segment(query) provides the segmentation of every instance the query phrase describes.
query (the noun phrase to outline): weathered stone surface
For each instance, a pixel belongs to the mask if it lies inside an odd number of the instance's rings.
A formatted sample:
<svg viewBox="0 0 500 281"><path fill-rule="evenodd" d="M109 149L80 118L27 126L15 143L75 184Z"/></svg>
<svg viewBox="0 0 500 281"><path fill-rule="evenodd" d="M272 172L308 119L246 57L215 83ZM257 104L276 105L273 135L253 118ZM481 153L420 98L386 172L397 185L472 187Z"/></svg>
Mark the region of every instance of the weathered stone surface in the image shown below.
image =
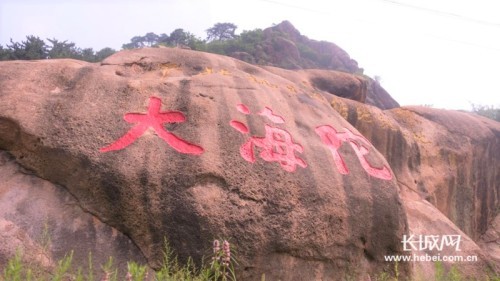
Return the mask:
<svg viewBox="0 0 500 281"><path fill-rule="evenodd" d="M483 245L481 238L490 226L492 236L494 232L493 219L497 216L500 196L499 192L500 180L500 123L468 113L420 107L403 107L384 111L375 107L363 105L356 102L336 97L331 97L332 105L347 121L358 129L386 158L391 165L401 189L402 198L406 201L410 231L417 233L413 228L415 220L426 226L418 228L445 235L449 229L438 226L450 224L438 218L443 214L448 218L462 231L473 240ZM422 200L427 200L435 206L434 214L420 215L416 216L415 210L410 210L408 206L418 204ZM487 243L487 248L496 253L500 248L498 243ZM489 258L499 267L498 260L493 255ZM479 274L480 270L467 269ZM486 251L482 256L489 256Z"/></svg>
<svg viewBox="0 0 500 281"><path fill-rule="evenodd" d="M40 177L62 186L76 197L80 206L131 238L139 247L152 267L161 263L161 246L165 235L181 257L193 256L197 260L207 253L212 238L227 237L238 248L241 278L257 280L264 272L269 280L334 280L349 276L373 275L385 268L384 255L403 254L401 240L407 229L407 222L395 180L384 180L371 175L364 169L383 169L389 177L393 175L383 157L347 123L311 85L285 79L260 68L226 57L179 49L143 49L117 53L99 65L70 60L26 62L2 62L0 69L0 148L9 152L17 162ZM345 143L339 151L350 174L340 175L331 152L317 132L319 126L330 126L340 132L352 131L352 144ZM146 131L131 122L145 117L126 113L146 113L149 107L150 113L173 111L168 117L172 122ZM266 139L266 125L276 141L291 137L296 149L287 152L296 158L271 161L283 152L284 145L273 147ZM139 136L121 151L110 145L133 128L137 130L118 144L124 145ZM408 265L402 264L399 269L403 275L411 274ZM159 116L144 121L152 125ZM177 136L160 134L163 129ZM368 154L358 158L355 152Z"/></svg>
<svg viewBox="0 0 500 281"><path fill-rule="evenodd" d="M500 264L500 214L498 214L492 222L485 233L480 237L479 245L499 266Z"/></svg>
<svg viewBox="0 0 500 281"><path fill-rule="evenodd" d="M0 157L0 268L20 250L26 263L38 265L49 270L55 268L56 262L74 250L73 263L84 268L88 268L88 256L90 252L98 274L102 274L98 265L104 264L110 256L115 257L114 264L122 270L126 269L126 262L134 260L142 263L146 262L138 249L131 240L115 229L103 223L80 207L78 201L64 189L37 177L20 167L6 152L2 151Z"/></svg>
<svg viewBox="0 0 500 281"><path fill-rule="evenodd" d="M392 98L388 92L376 81L370 78L365 77L368 83L367 89L366 100L366 104L375 106L383 110L396 108L400 106L398 102Z"/></svg>
<svg viewBox="0 0 500 281"><path fill-rule="evenodd" d="M312 69L292 71L274 67L263 67L267 70L291 81L295 83L302 83L304 86L311 87L319 93L325 92L330 94L364 103L366 99L368 81L360 76L355 75L343 72L327 70Z"/></svg>
<svg viewBox="0 0 500 281"><path fill-rule="evenodd" d="M409 224L410 232L417 236L421 235L429 237L437 236L439 243L445 234L449 239L457 239L456 236L460 236L456 245L444 246L440 248L420 250L412 250L411 254L419 257L421 260L412 262L414 269L414 278L417 280L434 280L436 275L436 262L429 259L433 257L451 257L455 260L453 262L447 261L442 262L444 268L449 271L454 265L464 279L476 279L483 280L486 275L494 276L494 272L500 270L498 262L492 260L488 252L482 250L478 245L432 205L428 201L405 198L404 202Z"/></svg>
<svg viewBox="0 0 500 281"><path fill-rule="evenodd" d="M297 70L293 71L275 67L265 66L264 68L269 71L289 80L294 83L300 83L314 89L317 93L322 94L328 99L330 99L330 94L336 96L375 106L381 109L390 109L399 107L399 104L375 81L365 76L330 70L311 69Z"/></svg>

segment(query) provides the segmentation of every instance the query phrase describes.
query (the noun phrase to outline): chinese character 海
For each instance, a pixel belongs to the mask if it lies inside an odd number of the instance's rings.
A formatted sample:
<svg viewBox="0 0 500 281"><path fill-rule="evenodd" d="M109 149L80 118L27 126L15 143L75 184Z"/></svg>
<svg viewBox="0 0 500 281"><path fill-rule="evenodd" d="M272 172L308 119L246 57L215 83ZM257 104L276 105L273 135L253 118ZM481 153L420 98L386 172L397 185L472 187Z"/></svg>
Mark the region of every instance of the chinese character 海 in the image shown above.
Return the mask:
<svg viewBox="0 0 500 281"><path fill-rule="evenodd" d="M293 142L292 137L289 132L285 130L265 124L265 137L258 137L254 136L248 139L240 148L240 155L247 161L251 163L255 162L254 146L261 149L259 156L264 160L270 162L278 162L285 171L294 172L297 165L304 168L308 166L305 161L295 155L295 151L302 153L304 148L299 144ZM271 122L279 124L284 123L284 119L280 116L273 113L272 109L265 107L265 109L257 114L267 117ZM230 125L240 133L245 134L249 132L248 127L244 124L236 120L231 120ZM236 107L241 113L250 114L250 110L244 104L240 104Z"/></svg>

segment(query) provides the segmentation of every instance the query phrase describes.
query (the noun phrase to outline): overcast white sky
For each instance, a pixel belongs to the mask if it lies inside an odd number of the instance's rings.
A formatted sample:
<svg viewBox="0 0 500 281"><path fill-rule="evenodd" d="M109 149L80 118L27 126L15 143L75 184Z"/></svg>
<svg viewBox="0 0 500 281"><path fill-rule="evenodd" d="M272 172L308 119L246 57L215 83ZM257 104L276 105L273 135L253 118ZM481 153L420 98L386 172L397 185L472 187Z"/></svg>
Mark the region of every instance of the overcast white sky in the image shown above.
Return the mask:
<svg viewBox="0 0 500 281"><path fill-rule="evenodd" d="M258 0L248 1L226 0L141 0L102 1L94 0L0 0L0 44L5 46L11 38L15 41L24 40L26 35L35 35L44 39L53 38L75 42L78 47L92 47L97 50L107 46L118 49L132 37L150 32L170 34L175 28L182 28L204 38L206 29L218 22L232 22L239 26L238 31L267 27L288 19L303 34L313 39L334 42L348 52L370 76L378 75L382 77L381 83L401 105L417 105L430 104L437 108L460 109L470 109L470 103L500 106L500 3L496 0L332 0L328 1L312 0Z"/></svg>

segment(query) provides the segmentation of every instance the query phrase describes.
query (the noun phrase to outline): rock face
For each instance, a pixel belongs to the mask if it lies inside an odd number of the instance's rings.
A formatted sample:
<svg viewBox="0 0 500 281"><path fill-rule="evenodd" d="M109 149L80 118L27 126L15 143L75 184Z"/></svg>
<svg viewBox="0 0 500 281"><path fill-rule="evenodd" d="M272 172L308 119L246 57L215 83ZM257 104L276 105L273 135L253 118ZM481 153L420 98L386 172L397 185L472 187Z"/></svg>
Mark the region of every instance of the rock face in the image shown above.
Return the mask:
<svg viewBox="0 0 500 281"><path fill-rule="evenodd" d="M499 198L500 174L500 124L492 120L462 112L440 110L422 107L407 107L384 111L371 107L364 106L345 100L341 100L333 97L333 106L385 155L400 182L429 201L466 233L476 240L484 233L497 212Z"/></svg>
<svg viewBox="0 0 500 281"><path fill-rule="evenodd" d="M413 228L420 230L412 232L418 233L425 229L438 233L449 233L452 229L446 230L438 225L452 225L439 217L443 214L466 235L493 253L491 257L498 268L500 264L498 258L499 245L496 241L498 227L493 219L498 216L500 176L500 123L486 118L462 112L441 110L423 107L405 107L382 111L377 108L360 104L346 99L331 97L332 106L365 136L386 158L391 165L402 191L402 198L405 203L411 232ZM424 206L422 200L428 201L435 207L434 214L427 207L419 209L411 206ZM435 223L425 225L423 217L427 217Z"/></svg>
<svg viewBox="0 0 500 281"><path fill-rule="evenodd" d="M163 240L166 236L180 257L192 256L198 262L207 252L213 238L227 237L238 249L240 264L239 277L253 281L265 273L269 280L339 280L348 276L359 278L377 274L387 267L383 256L404 254L400 240L407 231L407 220L398 192L398 186L387 163L377 150L336 112L314 88L306 84L292 82L265 70L227 57L179 49L143 49L117 53L99 65L70 60L26 62L2 62L0 70L0 148L14 157L15 161L38 176L63 187L73 195L82 208L129 237L140 249L151 267L158 267L161 261ZM398 267L402 274L411 275L409 264Z"/></svg>
<svg viewBox="0 0 500 281"><path fill-rule="evenodd" d="M329 70L311 69L297 70L293 71L274 67L264 66L265 69L282 77L294 82L299 82L308 87L312 87L315 92L323 95L326 93L336 96L360 102L366 104L375 106L381 109L390 109L399 107L399 104L375 81L365 76L352 74L344 72ZM326 99L330 99L330 95L326 95Z"/></svg>
<svg viewBox="0 0 500 281"><path fill-rule="evenodd" d="M141 253L131 240L117 230L103 223L82 209L77 200L63 188L30 174L16 163L6 152L2 150L0 157L0 268L20 250L23 254L25 262L47 270L54 269L56 262L74 250L73 257L73 262L83 268L88 268L89 253L91 253L94 266L104 264L110 256L115 257L114 262L119 268L126 268L127 261L146 262ZM103 274L98 267L95 275Z"/></svg>
<svg viewBox="0 0 500 281"><path fill-rule="evenodd" d="M127 254L117 254L123 259L144 257L153 269L161 264L164 236L182 259L192 256L196 262L208 254L212 239L224 237L237 247L239 263L237 275L244 280L258 280L264 273L269 280L365 280L387 271L395 273L395 264L384 260L387 255L409 256L401 241L410 234L441 235L461 235L462 256L475 255L479 261L461 267L467 277L483 277L485 270L494 270L498 262L476 246L482 235L490 237L484 248L494 247L495 232L488 227L497 213L499 198L499 123L464 113L420 108L398 108L381 94L374 94L374 84L362 77L342 72L314 70L286 70L273 67L258 67L227 57L187 50L162 48L125 51L113 55L99 65L72 60L0 63L0 148L8 161L57 186L60 194L70 194L80 208L92 214L81 220L87 221L92 217L130 238L142 253L135 253L126 238L117 239L128 246ZM433 264L400 262L397 270L401 276L412 277L432 273ZM291 43L302 35L289 29ZM11 219L1 212L0 223ZM0 202L9 197L0 191ZM61 236L54 243L67 243ZM65 229L59 221L55 228Z"/></svg>
<svg viewBox="0 0 500 281"><path fill-rule="evenodd" d="M375 106L381 109L391 109L396 108L400 106L398 102L393 99L389 94L379 83L374 80L370 78L365 78L368 82L367 92L366 96L367 96L365 103L371 105Z"/></svg>
<svg viewBox="0 0 500 281"><path fill-rule="evenodd" d="M484 251L488 253L497 264L500 264L500 247L497 245L500 245L500 214L498 214L485 232L480 239L479 244L484 250Z"/></svg>

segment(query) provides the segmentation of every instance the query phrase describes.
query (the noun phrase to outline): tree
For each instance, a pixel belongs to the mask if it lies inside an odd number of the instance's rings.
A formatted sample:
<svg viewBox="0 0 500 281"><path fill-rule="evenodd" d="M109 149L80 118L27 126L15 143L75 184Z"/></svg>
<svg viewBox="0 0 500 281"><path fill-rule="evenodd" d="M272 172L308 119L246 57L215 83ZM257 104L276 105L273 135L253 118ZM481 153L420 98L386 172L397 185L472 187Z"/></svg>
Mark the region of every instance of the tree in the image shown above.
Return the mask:
<svg viewBox="0 0 500 281"><path fill-rule="evenodd" d="M130 43L123 44L122 47L124 49L129 49L140 48L144 47L145 43L145 38L142 36L136 36L131 39Z"/></svg>
<svg viewBox="0 0 500 281"><path fill-rule="evenodd" d="M96 61L101 61L106 58L110 56L116 52L114 49L107 47L100 50L101 51L96 52Z"/></svg>
<svg viewBox="0 0 500 281"><path fill-rule="evenodd" d="M189 39L192 35L188 32L187 32L182 29L176 29L170 34L168 42L170 44L169 45L173 46L184 45L188 45L189 43Z"/></svg>
<svg viewBox="0 0 500 281"><path fill-rule="evenodd" d="M90 62L94 62L98 61L97 59L94 51L93 48L85 48L80 51L80 55L82 60Z"/></svg>
<svg viewBox="0 0 500 281"><path fill-rule="evenodd" d="M152 32L148 32L143 36L136 36L132 38L130 43L124 44L122 46L123 49L132 49L137 48L150 47L155 45L159 43L160 36Z"/></svg>
<svg viewBox="0 0 500 281"><path fill-rule="evenodd" d="M159 36L152 32L149 32L143 37L146 44L146 45L150 47L157 44L158 42Z"/></svg>
<svg viewBox="0 0 500 281"><path fill-rule="evenodd" d="M22 42L22 44L24 48L24 53L25 57L24 59L32 60L39 59L46 59L47 57L47 47L44 41L38 37L33 36L31 35L32 36L27 36L27 40Z"/></svg>
<svg viewBox="0 0 500 281"><path fill-rule="evenodd" d="M17 60L24 60L43 59L47 58L47 47L44 41L38 37L36 37L31 35L26 37L28 39L25 41L20 42L22 43L14 42L10 38L11 45L7 45L7 47L10 51L10 59Z"/></svg>
<svg viewBox="0 0 500 281"><path fill-rule="evenodd" d="M0 46L0 60L9 60L11 56L11 54L10 50L5 48L1 45Z"/></svg>
<svg viewBox="0 0 500 281"><path fill-rule="evenodd" d="M168 45L170 39L168 35L164 33L160 34L158 38L158 42L159 44L163 44Z"/></svg>
<svg viewBox="0 0 500 281"><path fill-rule="evenodd" d="M55 39L47 39L52 45L52 46L48 52L48 57L52 59L57 58L69 58L80 59L81 57L80 51L79 49L75 47L75 43L71 42L72 43L67 43L67 40L61 42L54 38Z"/></svg>
<svg viewBox="0 0 500 281"><path fill-rule="evenodd" d="M225 40L232 39L236 38L235 31L237 28L236 24L230 23L216 23L213 27L206 30L207 34L207 40L210 41L216 40L219 41Z"/></svg>

